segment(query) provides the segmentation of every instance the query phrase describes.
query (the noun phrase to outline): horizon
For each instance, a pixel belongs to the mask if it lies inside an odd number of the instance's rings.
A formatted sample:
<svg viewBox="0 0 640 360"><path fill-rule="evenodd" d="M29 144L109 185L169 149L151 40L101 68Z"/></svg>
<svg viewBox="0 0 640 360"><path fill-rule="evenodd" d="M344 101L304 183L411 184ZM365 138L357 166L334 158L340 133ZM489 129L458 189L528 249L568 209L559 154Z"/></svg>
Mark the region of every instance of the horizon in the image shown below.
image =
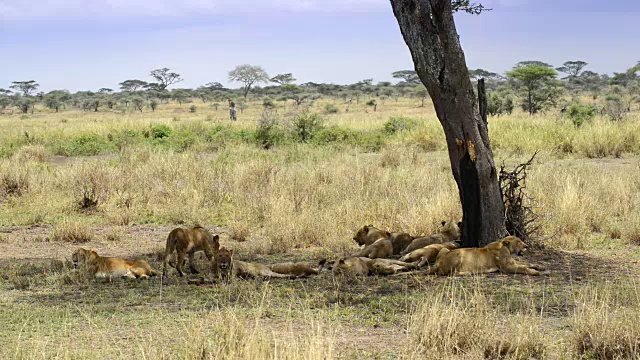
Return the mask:
<svg viewBox="0 0 640 360"><path fill-rule="evenodd" d="M262 66L271 77L281 73L292 73L298 84L307 82L347 84L370 78L376 83L384 81L398 82L390 76L394 71L414 68L409 51L404 42L388 1L379 0L323 1L316 0L230 1L189 0L176 6L168 1L79 0L33 1L27 4L20 0L0 0L0 51L11 55L1 58L0 88L8 88L12 81L36 80L42 90L96 91L100 88L119 89L118 83L130 79L150 81L149 73L152 69L167 67L180 74L184 80L170 88L196 88L210 82L218 82L231 89L240 85L228 82L227 72L244 63ZM584 1L570 0L559 3L549 0L493 0L481 2L494 10L478 15L456 14L456 23L469 69L479 68L502 74L522 60L540 60L557 67L570 60L583 60L590 64L585 69L608 74L625 71L640 60L639 50L631 49L640 26L640 4L630 4L622 0L614 0L605 5L593 0Z"/></svg>

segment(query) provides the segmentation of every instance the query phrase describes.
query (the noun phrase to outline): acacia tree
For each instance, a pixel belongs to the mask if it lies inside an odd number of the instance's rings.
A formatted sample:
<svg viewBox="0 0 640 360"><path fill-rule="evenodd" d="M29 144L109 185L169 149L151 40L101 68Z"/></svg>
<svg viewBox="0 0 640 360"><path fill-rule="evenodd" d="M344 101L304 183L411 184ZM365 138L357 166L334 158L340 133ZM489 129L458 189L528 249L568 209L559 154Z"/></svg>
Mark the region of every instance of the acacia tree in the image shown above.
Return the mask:
<svg viewBox="0 0 640 360"><path fill-rule="evenodd" d="M21 91L22 91L24 96L30 96L32 92L34 92L39 86L39 84L34 80L30 80L28 81L13 81L12 83L13 85L9 88Z"/></svg>
<svg viewBox="0 0 640 360"><path fill-rule="evenodd" d="M244 99L246 100L248 93L253 85L259 83L267 83L269 80L268 74L266 72L262 67L246 64L238 66L234 69L229 72L228 76L230 81L242 83L243 84L242 89Z"/></svg>
<svg viewBox="0 0 640 360"><path fill-rule="evenodd" d="M286 85L294 83L297 80L293 77L292 73L288 73L284 74L279 74L269 80L272 82L282 85Z"/></svg>
<svg viewBox="0 0 640 360"><path fill-rule="evenodd" d="M130 80L126 80L119 84L121 90L130 92L134 92L139 89L146 87L148 84L147 82L140 80L132 79Z"/></svg>
<svg viewBox="0 0 640 360"><path fill-rule="evenodd" d="M500 238L506 234L503 203L488 135L487 124L480 115L463 52L456 29L453 13L459 11L477 14L486 9L481 5L462 0L391 0L393 11L404 39L411 53L417 74L431 96L437 115L445 133L453 176L457 184L463 211L462 245L467 247L483 246Z"/></svg>
<svg viewBox="0 0 640 360"><path fill-rule="evenodd" d="M556 68L557 71L563 73L567 74L567 78L573 79L579 76L582 69L588 65L588 63L581 61L567 61L560 67Z"/></svg>
<svg viewBox="0 0 640 360"><path fill-rule="evenodd" d="M154 78L158 82L153 84L156 90L164 90L170 85L174 84L178 82L183 81L179 74L172 72L171 73L169 68L163 68L159 69L155 69L150 72L150 76Z"/></svg>
<svg viewBox="0 0 640 360"><path fill-rule="evenodd" d="M513 79L517 80L517 84L521 84L524 92L522 107L532 115L544 109L546 106L554 104L560 94L561 87L556 79L557 73L553 68L527 62L521 62L516 65L512 71L507 72L507 76Z"/></svg>
<svg viewBox="0 0 640 360"><path fill-rule="evenodd" d="M415 70L402 70L391 73L393 78L402 79L405 85L411 85L415 86L420 84L420 79L417 74Z"/></svg>

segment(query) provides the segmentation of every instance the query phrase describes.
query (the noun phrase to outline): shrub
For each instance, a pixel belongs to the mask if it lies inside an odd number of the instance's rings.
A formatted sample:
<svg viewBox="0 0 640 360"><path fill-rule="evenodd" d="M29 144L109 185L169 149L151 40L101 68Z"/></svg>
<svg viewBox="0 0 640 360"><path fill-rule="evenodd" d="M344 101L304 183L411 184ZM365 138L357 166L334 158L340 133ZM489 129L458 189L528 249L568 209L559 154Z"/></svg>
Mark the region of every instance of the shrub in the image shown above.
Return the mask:
<svg viewBox="0 0 640 360"><path fill-rule="evenodd" d="M29 174L28 167L20 170L14 168L9 171L5 172L0 179L0 195L13 196L20 197L28 191L29 185Z"/></svg>
<svg viewBox="0 0 640 360"><path fill-rule="evenodd" d="M305 110L297 113L294 117L292 122L293 128L293 135L296 140L304 142L307 142L312 139L317 132L323 127L323 119L319 114L311 113Z"/></svg>
<svg viewBox="0 0 640 360"><path fill-rule="evenodd" d="M269 98L267 98L263 100L263 104L262 104L265 109L271 109L275 108L275 106L273 100Z"/></svg>
<svg viewBox="0 0 640 360"><path fill-rule="evenodd" d="M198 108L194 105L191 105L189 109L189 110L191 113L195 113L197 109Z"/></svg>
<svg viewBox="0 0 640 360"><path fill-rule="evenodd" d="M158 101L154 99L153 98L150 102L150 106L153 112L155 112L157 108L158 105Z"/></svg>
<svg viewBox="0 0 640 360"><path fill-rule="evenodd" d="M513 98L510 95L493 92L487 96L487 111L488 115L493 116L498 116L506 114L511 114L514 108Z"/></svg>
<svg viewBox="0 0 640 360"><path fill-rule="evenodd" d="M68 143L64 144L60 144L60 148L56 152L57 154L67 156L92 156L111 152L114 150L114 146L105 139L95 134L86 134L74 138Z"/></svg>
<svg viewBox="0 0 640 360"><path fill-rule="evenodd" d="M613 121L619 121L623 119L626 111L626 107L623 100L621 96L613 94L607 96L605 100L606 102L604 108L604 110L607 115Z"/></svg>
<svg viewBox="0 0 640 360"><path fill-rule="evenodd" d="M384 125L384 131L388 134L394 134L405 131L411 130L417 127L418 121L412 118L400 116L401 117L391 117Z"/></svg>
<svg viewBox="0 0 640 360"><path fill-rule="evenodd" d="M582 126L584 122L591 120L596 114L596 109L591 105L584 105L577 103L573 103L568 109L567 113L573 124L578 127Z"/></svg>
<svg viewBox="0 0 640 360"><path fill-rule="evenodd" d="M284 134L279 125L278 120L271 110L266 110L262 114L258 122L255 136L259 146L265 149L269 149L284 140Z"/></svg>
<svg viewBox="0 0 640 360"><path fill-rule="evenodd" d="M160 124L156 125L152 125L148 136L146 137L150 137L153 139L160 139L168 137L171 133L171 129L166 125Z"/></svg>
<svg viewBox="0 0 640 360"><path fill-rule="evenodd" d="M335 114L339 113L339 108L334 104L326 104L324 108L324 113L327 114Z"/></svg>
<svg viewBox="0 0 640 360"><path fill-rule="evenodd" d="M336 126L329 127L325 127L319 130L315 135L312 142L318 145L323 145L333 143L345 143L355 144L357 143L358 133L354 130L348 128L344 128Z"/></svg>

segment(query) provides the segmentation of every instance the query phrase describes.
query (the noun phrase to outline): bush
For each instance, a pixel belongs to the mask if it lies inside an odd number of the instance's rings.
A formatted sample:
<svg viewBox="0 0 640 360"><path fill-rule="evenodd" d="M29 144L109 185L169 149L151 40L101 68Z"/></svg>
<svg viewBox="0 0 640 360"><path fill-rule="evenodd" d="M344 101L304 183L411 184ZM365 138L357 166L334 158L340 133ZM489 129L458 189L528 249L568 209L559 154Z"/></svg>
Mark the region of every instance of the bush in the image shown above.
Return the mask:
<svg viewBox="0 0 640 360"><path fill-rule="evenodd" d="M56 150L56 154L67 156L92 156L111 152L114 150L114 146L105 139L95 134L86 134L74 138L68 143L59 145L60 147Z"/></svg>
<svg viewBox="0 0 640 360"><path fill-rule="evenodd" d="M567 113L573 124L578 127L582 126L584 122L591 120L596 114L596 109L591 105L585 105L574 103L568 109Z"/></svg>
<svg viewBox="0 0 640 360"><path fill-rule="evenodd" d="M513 100L511 96L507 94L503 94L492 92L487 97L487 111L488 115L493 116L498 116L506 114L511 114L514 108L514 104Z"/></svg>
<svg viewBox="0 0 640 360"><path fill-rule="evenodd" d="M384 125L384 131L388 134L392 135L401 132L411 130L417 127L418 121L412 118L400 116L401 117L391 117Z"/></svg>
<svg viewBox="0 0 640 360"><path fill-rule="evenodd" d="M166 125L160 124L157 125L152 125L150 130L148 134L149 135L145 134L146 137L150 137L153 139L160 139L164 138L169 137L171 133L171 129Z"/></svg>
<svg viewBox="0 0 640 360"><path fill-rule="evenodd" d="M326 104L324 108L324 113L327 114L335 114L339 113L339 108L334 104Z"/></svg>
<svg viewBox="0 0 640 360"><path fill-rule="evenodd" d="M194 105L191 105L189 109L189 110L191 113L195 113L197 109L198 108Z"/></svg>
<svg viewBox="0 0 640 360"><path fill-rule="evenodd" d="M153 98L150 102L150 106L153 112L155 112L157 108L158 105L158 101L154 99Z"/></svg>
<svg viewBox="0 0 640 360"><path fill-rule="evenodd" d="M255 136L259 146L265 149L269 149L275 145L282 142L284 139L284 134L278 123L278 120L271 110L264 110L258 122Z"/></svg>
<svg viewBox="0 0 640 360"><path fill-rule="evenodd" d="M271 109L275 108L275 106L273 100L267 98L263 100L263 104L262 104L265 109Z"/></svg>
<svg viewBox="0 0 640 360"><path fill-rule="evenodd" d="M604 110L607 115L613 121L619 121L623 119L626 111L626 107L623 100L621 96L613 94L607 96L605 100L606 101L605 105Z"/></svg>
<svg viewBox="0 0 640 360"><path fill-rule="evenodd" d="M296 113L292 121L293 129L293 135L296 140L304 142L307 142L312 139L317 132L323 127L323 119L319 114L311 113L307 111L303 111Z"/></svg>

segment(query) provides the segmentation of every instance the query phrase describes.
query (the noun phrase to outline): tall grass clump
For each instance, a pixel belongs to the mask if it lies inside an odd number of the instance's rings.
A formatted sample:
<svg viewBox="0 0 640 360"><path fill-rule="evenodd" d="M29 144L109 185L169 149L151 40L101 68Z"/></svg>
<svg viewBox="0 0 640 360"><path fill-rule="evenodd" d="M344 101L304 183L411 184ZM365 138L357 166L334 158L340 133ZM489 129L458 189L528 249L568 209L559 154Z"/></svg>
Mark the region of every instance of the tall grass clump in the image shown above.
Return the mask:
<svg viewBox="0 0 640 360"><path fill-rule="evenodd" d="M540 329L540 320L533 314L502 314L491 305L491 301L477 288L469 290L456 283L450 283L431 293L417 307L411 316L408 327L409 333L408 351L411 358L447 359L452 358L497 359L518 359L545 358L546 348Z"/></svg>
<svg viewBox="0 0 640 360"><path fill-rule="evenodd" d="M578 358L587 359L636 359L640 357L640 329L637 325L640 321L640 300L636 283L619 282L621 283L614 283L591 285L581 289L577 295L575 308L572 319L573 337L573 345Z"/></svg>
<svg viewBox="0 0 640 360"><path fill-rule="evenodd" d="M94 232L89 226L82 222L76 221L65 220L54 225L52 235L52 240L55 241L73 243L85 243L91 241L94 236Z"/></svg>

